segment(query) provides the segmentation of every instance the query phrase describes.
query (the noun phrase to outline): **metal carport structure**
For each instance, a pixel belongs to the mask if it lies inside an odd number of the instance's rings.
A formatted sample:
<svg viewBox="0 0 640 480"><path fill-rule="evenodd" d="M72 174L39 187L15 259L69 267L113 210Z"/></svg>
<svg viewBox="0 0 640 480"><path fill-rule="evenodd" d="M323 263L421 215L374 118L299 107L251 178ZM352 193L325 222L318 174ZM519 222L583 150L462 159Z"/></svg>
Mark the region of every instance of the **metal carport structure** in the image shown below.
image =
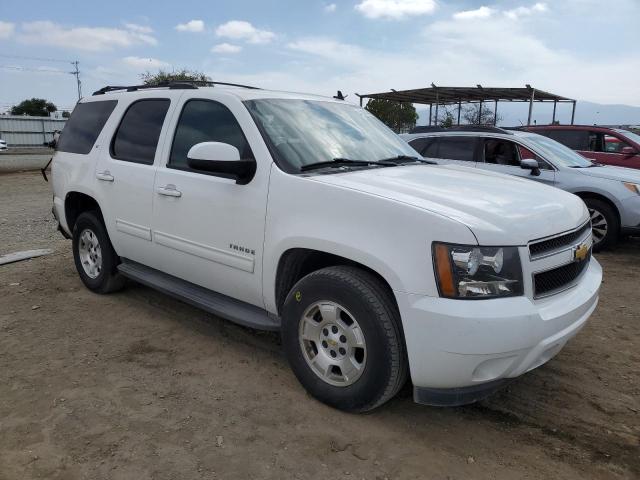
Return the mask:
<svg viewBox="0 0 640 480"><path fill-rule="evenodd" d="M494 119L495 119L499 102L529 102L529 109L527 125L531 125L534 102L554 102L552 123L555 122L557 103L572 103L571 125L574 123L575 115L576 100L537 89L527 84L525 87L506 88L500 87L484 87L480 85L473 87L441 87L432 83L431 87L399 91L393 89L389 92L366 94L362 95L356 94L360 99L360 106L363 106L363 99L382 99L396 102L430 105L429 126L432 122L432 110L435 104L435 118L434 123L438 123L438 110L440 105L458 105L457 125L460 125L460 115L462 104L480 103L480 107L478 110L480 118L484 102L495 102Z"/></svg>

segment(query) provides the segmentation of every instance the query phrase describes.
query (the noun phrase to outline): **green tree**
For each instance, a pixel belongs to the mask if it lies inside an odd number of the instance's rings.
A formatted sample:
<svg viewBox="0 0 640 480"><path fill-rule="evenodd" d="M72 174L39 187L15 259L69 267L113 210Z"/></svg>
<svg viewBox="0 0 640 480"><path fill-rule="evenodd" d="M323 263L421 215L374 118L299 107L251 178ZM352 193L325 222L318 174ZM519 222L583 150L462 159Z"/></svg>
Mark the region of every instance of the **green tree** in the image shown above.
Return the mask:
<svg viewBox="0 0 640 480"><path fill-rule="evenodd" d="M160 70L156 73L146 72L139 76L145 85L152 85L163 82L182 81L195 81L206 82L212 79L203 73L182 68L184 69L170 71Z"/></svg>
<svg viewBox="0 0 640 480"><path fill-rule="evenodd" d="M34 98L24 100L11 108L11 114L14 115L41 116L49 116L53 112L57 111L56 105L44 99Z"/></svg>
<svg viewBox="0 0 640 480"><path fill-rule="evenodd" d="M69 111L66 110L62 112L62 118L66 118L66 119L70 118L71 115Z"/></svg>
<svg viewBox="0 0 640 480"><path fill-rule="evenodd" d="M462 116L468 124L477 125L495 125L503 120L503 118L499 113L495 119L493 109L483 104L481 112L480 111L480 103L475 104L471 104L462 110Z"/></svg>
<svg viewBox="0 0 640 480"><path fill-rule="evenodd" d="M370 99L365 108L393 130L397 133L407 132L416 125L418 115L414 106L410 103L402 103L381 99Z"/></svg>
<svg viewBox="0 0 640 480"><path fill-rule="evenodd" d="M445 108L445 110L443 116L439 121L440 126L445 128L449 128L453 126L455 122L454 116L452 112Z"/></svg>

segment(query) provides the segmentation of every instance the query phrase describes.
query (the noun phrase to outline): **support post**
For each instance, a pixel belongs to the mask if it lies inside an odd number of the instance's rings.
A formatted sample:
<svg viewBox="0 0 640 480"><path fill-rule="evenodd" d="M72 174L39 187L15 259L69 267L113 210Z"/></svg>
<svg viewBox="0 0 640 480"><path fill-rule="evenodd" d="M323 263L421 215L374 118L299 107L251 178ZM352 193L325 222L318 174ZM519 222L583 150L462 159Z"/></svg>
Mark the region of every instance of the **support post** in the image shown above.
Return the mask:
<svg viewBox="0 0 640 480"><path fill-rule="evenodd" d="M498 125L497 124L497 114L498 104L498 100L495 100L494 115L494 126Z"/></svg>
<svg viewBox="0 0 640 480"><path fill-rule="evenodd" d="M535 89L531 89L531 95L529 105L529 109L527 125L530 126L531 124L533 107L533 103L535 99Z"/></svg>
<svg viewBox="0 0 640 480"><path fill-rule="evenodd" d="M571 125L573 125L574 124L575 116L576 102L574 99L572 108Z"/></svg>
<svg viewBox="0 0 640 480"><path fill-rule="evenodd" d="M437 91L436 94L436 101L435 118L434 123L436 127L438 124L438 120L439 102L439 97Z"/></svg>
<svg viewBox="0 0 640 480"><path fill-rule="evenodd" d="M360 95L359 97L359 101L361 109L363 105L363 99Z"/></svg>
<svg viewBox="0 0 640 480"><path fill-rule="evenodd" d="M478 121L478 125L481 125L482 113L483 106L483 102L481 99L479 103Z"/></svg>
<svg viewBox="0 0 640 480"><path fill-rule="evenodd" d="M553 113L552 120L552 124L555 124L556 116L556 114L557 100L554 100Z"/></svg>
<svg viewBox="0 0 640 480"><path fill-rule="evenodd" d="M461 101L459 101L458 104L458 110L457 123L458 127L460 125L461 111Z"/></svg>
<svg viewBox="0 0 640 480"><path fill-rule="evenodd" d="M432 110L433 104L429 104L429 126L433 125L432 124Z"/></svg>

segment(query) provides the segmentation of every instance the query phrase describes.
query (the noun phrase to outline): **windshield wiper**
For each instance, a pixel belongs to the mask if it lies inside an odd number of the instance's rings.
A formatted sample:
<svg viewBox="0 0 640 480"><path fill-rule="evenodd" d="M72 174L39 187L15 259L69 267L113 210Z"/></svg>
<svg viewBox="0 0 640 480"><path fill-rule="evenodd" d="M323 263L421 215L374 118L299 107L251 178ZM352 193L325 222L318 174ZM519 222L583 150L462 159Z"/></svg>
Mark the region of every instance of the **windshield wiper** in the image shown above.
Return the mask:
<svg viewBox="0 0 640 480"><path fill-rule="evenodd" d="M334 158L333 160L317 162L301 166L300 171L302 172L329 167L328 168L348 166L369 166L374 165L393 166L397 166L398 163L382 161L376 161L356 160L344 158Z"/></svg>
<svg viewBox="0 0 640 480"><path fill-rule="evenodd" d="M421 157L416 156L402 155L397 155L397 156L386 158L380 160L381 162L390 163L394 163L398 165L403 164L409 163L416 162L427 164L437 164L437 162L433 160L429 160Z"/></svg>

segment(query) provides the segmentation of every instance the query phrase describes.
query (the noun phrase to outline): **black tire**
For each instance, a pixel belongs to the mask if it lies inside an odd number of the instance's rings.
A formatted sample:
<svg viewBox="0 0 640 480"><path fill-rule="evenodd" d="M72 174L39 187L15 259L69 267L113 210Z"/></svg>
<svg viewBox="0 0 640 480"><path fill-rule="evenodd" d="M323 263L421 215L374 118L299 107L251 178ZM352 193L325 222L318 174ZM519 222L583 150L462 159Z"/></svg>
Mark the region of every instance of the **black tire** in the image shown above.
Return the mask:
<svg viewBox="0 0 640 480"><path fill-rule="evenodd" d="M616 211L607 203L599 199L587 198L584 201L592 218L593 228L594 233L593 236L593 251L598 252L602 250L613 246L617 243L620 227L618 216ZM603 217L606 222L606 234L599 241L597 238L600 221Z"/></svg>
<svg viewBox="0 0 640 480"><path fill-rule="evenodd" d="M407 377L407 359L399 312L389 290L373 275L359 268L347 266L337 266L322 269L311 273L297 282L286 298L282 312L282 343L287 358L295 375L308 392L317 399L333 407L350 412L366 412L381 405L393 397L403 386ZM305 359L299 336L301 319L309 307L320 301L334 302L346 308L357 321L365 339L366 345L366 360L361 375L353 384L346 386L335 386L328 383L313 371Z"/></svg>
<svg viewBox="0 0 640 480"><path fill-rule="evenodd" d="M77 270L82 281L87 288L97 293L105 294L119 290L123 288L125 281L124 277L118 273L117 266L120 262L118 256L114 250L100 216L96 211L88 211L80 214L77 219L73 229L72 246L75 264ZM86 272L81 260L79 247L81 243L80 235L88 229L96 238L99 244L101 252L101 269L94 279Z"/></svg>

